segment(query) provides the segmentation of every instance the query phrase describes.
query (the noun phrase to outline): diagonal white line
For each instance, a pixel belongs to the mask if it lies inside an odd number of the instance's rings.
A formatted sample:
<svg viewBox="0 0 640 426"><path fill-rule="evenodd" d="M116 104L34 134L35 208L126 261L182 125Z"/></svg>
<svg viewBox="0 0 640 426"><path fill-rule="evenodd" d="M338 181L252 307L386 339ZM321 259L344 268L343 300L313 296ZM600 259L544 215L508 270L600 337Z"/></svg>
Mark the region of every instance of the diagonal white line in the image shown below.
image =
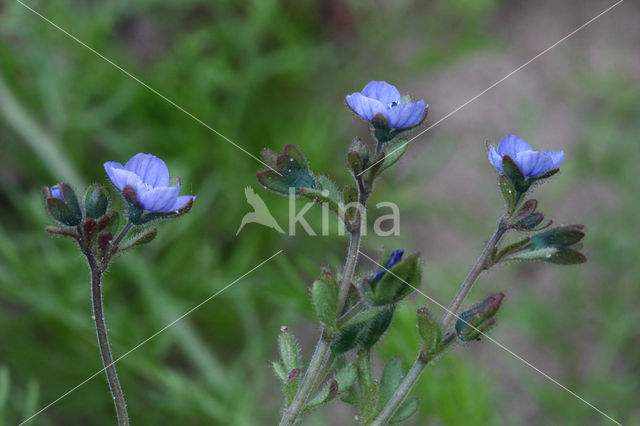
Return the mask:
<svg viewBox="0 0 640 426"><path fill-rule="evenodd" d="M554 48L589 25L602 16L623 2L625 0L618 0L618 1L568 34L521 65L467 101L422 131L412 138L389 153L384 156L386 157L403 148L411 142L447 119L486 93L491 90L516 73ZM381 161L385 160L384 158L375 162L361 172L357 176L361 175Z"/></svg>
<svg viewBox="0 0 640 426"><path fill-rule="evenodd" d="M51 25L72 39L132 79L194 120L205 127L218 136L265 166L279 175L282 175L277 171L264 162L218 131L187 110L182 107L120 66L61 27L43 15L20 0L14 0L18 3Z"/></svg>
<svg viewBox="0 0 640 426"><path fill-rule="evenodd" d="M361 251L359 249L359 253L375 264L401 281L426 298L440 307L445 311L464 323L478 332L484 337L491 341L499 347L507 352L523 363L537 372L551 382L555 384L593 409L617 425L622 426L620 423L592 404L538 368L525 359L508 348L496 340L466 321L433 298L429 296L414 286L410 284L382 265Z"/></svg>
<svg viewBox="0 0 640 426"><path fill-rule="evenodd" d="M22 421L18 426L22 426L79 388L103 372L112 365L118 362L175 324L226 290L230 287L238 282L248 275L262 266L284 251L280 250L257 265L220 290L208 297L200 303L189 310L179 317L162 328L116 359L110 364L99 370L77 385L38 411Z"/></svg>

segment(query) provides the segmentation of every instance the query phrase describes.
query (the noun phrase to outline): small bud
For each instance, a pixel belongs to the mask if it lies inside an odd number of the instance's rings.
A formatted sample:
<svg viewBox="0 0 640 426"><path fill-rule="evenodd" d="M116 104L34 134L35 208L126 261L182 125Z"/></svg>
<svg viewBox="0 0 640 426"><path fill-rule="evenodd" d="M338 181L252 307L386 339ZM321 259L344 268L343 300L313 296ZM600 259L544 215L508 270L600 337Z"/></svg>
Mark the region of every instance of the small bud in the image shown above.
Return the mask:
<svg viewBox="0 0 640 426"><path fill-rule="evenodd" d="M530 215L523 218L514 224L513 227L514 229L522 231L527 231L532 230L542 223L544 219L544 215L539 212L535 212Z"/></svg>
<svg viewBox="0 0 640 426"><path fill-rule="evenodd" d="M504 293L498 293L490 296L475 306L460 314L455 326L457 337L462 341L466 342L478 339L482 333L486 332L489 328L495 324L494 317L498 310L504 297Z"/></svg>
<svg viewBox="0 0 640 426"><path fill-rule="evenodd" d="M43 193L45 200L46 209L53 219L66 226L76 226L80 224L82 220L82 212L73 189L67 184L62 184L58 187L54 187L50 189L45 187Z"/></svg>
<svg viewBox="0 0 640 426"><path fill-rule="evenodd" d="M441 339L441 332L439 324L435 320L430 312L425 306L417 310L417 326L418 334L423 344L424 348L427 353L433 353L438 349Z"/></svg>
<svg viewBox="0 0 640 426"><path fill-rule="evenodd" d="M95 235L97 228L97 223L94 219L90 218L87 218L83 223L82 227L84 232L84 234L87 240L91 241Z"/></svg>
<svg viewBox="0 0 640 426"><path fill-rule="evenodd" d="M583 230L585 226L578 224L573 225L566 225L553 228L537 234L531 237L530 242L528 246L533 250L550 247L567 247L579 242L585 235Z"/></svg>
<svg viewBox="0 0 640 426"><path fill-rule="evenodd" d="M519 220L531 215L533 213L534 213L537 208L538 203L536 199L530 199L523 203L518 212L514 217L514 220Z"/></svg>
<svg viewBox="0 0 640 426"><path fill-rule="evenodd" d="M398 262L401 256L400 251L396 251L390 257L387 263L387 268L377 272L373 277L363 280L362 289L370 304L374 306L378 306L389 305L397 303L410 294L414 289L420 285L421 277L421 268L419 254L417 253L410 256L401 262Z"/></svg>
<svg viewBox="0 0 640 426"><path fill-rule="evenodd" d="M371 123L373 127L374 135L375 139L380 143L388 142L389 140L393 139L391 128L389 122L385 116L380 112L371 117Z"/></svg>
<svg viewBox="0 0 640 426"><path fill-rule="evenodd" d="M351 144L347 153L347 163L350 169L354 175L358 175L362 171L368 167L370 153L367 145L362 142L359 138L355 138Z"/></svg>
<svg viewBox="0 0 640 426"><path fill-rule="evenodd" d="M298 348L293 334L287 329L284 326L278 338L279 349L282 363L287 371L291 371L298 368L299 360Z"/></svg>
<svg viewBox="0 0 640 426"><path fill-rule="evenodd" d="M295 368L288 374L287 381L288 382L297 378L301 371L301 369L299 368Z"/></svg>
<svg viewBox="0 0 640 426"><path fill-rule="evenodd" d="M88 188L85 197L85 209L87 217L98 219L105 215L109 202L109 192L107 187L98 184L94 184Z"/></svg>
<svg viewBox="0 0 640 426"><path fill-rule="evenodd" d="M113 239L113 235L108 231L101 233L98 238L98 247L101 257L103 258L105 257L110 246L111 242Z"/></svg>

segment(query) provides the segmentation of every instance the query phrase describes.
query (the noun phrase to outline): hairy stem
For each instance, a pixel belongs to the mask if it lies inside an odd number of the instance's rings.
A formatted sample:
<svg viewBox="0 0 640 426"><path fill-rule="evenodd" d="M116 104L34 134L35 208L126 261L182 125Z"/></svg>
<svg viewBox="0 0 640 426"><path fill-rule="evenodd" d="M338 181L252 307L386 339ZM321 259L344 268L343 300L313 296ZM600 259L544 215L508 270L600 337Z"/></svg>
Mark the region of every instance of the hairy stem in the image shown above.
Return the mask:
<svg viewBox="0 0 640 426"><path fill-rule="evenodd" d="M446 332L452 322L457 316L457 312L475 282L482 271L488 267L488 261L491 254L501 238L508 229L504 216L500 221L493 235L485 247L480 256L468 274L455 297L447 310L444 314L441 323L441 331Z"/></svg>
<svg viewBox="0 0 640 426"><path fill-rule="evenodd" d="M441 323L441 329L446 336L441 343L438 352L438 354L454 341L455 333L446 333L454 319L457 318L457 312L481 272L489 266L488 260L499 241L509 227L504 217L500 219L496 230L465 279L451 304L443 316ZM392 397L379 414L370 425L374 425L378 426L386 424L404 401L417 382L424 369L434 357L436 355L429 355L421 352L409 371Z"/></svg>
<svg viewBox="0 0 640 426"><path fill-rule="evenodd" d="M320 338L316 346L314 353L296 394L289 407L285 409L279 426L288 426L296 424L304 410L306 404L317 386L322 380L328 371L327 366L331 357L330 343L327 339L326 332L322 330ZM361 240L364 213L367 196L363 189L362 183L359 179L359 203L361 207L360 218L355 228L351 233L349 246L342 277L340 283L337 310L339 317L343 313L357 262Z"/></svg>
<svg viewBox="0 0 640 426"><path fill-rule="evenodd" d="M88 254L87 257L91 271L92 284L91 288L93 309L93 313L98 341L102 360L110 390L113 398L119 426L128 426L129 422L124 395L119 382L111 351L104 314L102 295L102 271L98 265L93 254Z"/></svg>

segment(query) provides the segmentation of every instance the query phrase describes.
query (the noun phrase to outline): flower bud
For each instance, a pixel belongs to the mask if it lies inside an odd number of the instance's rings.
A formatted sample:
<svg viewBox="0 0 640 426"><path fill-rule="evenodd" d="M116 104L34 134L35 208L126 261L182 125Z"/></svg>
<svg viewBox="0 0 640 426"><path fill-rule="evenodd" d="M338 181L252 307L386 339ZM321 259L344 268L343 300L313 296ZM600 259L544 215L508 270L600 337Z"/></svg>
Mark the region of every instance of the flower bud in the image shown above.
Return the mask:
<svg viewBox="0 0 640 426"><path fill-rule="evenodd" d="M351 144L347 153L347 164L354 175L357 176L361 172L368 167L370 153L367 145L363 143L360 139L356 137Z"/></svg>
<svg viewBox="0 0 640 426"><path fill-rule="evenodd" d="M68 184L62 184L57 187L50 188L44 187L43 194L45 199L46 209L53 219L62 224L68 226L76 226L80 224L82 220L82 211L74 191Z"/></svg>
<svg viewBox="0 0 640 426"><path fill-rule="evenodd" d="M95 219L98 219L105 215L109 202L109 192L106 187L98 184L94 184L88 188L85 197L85 209L87 217Z"/></svg>
<svg viewBox="0 0 640 426"><path fill-rule="evenodd" d="M403 251L397 249L388 259L386 268L379 271L371 277L363 281L362 288L365 296L371 305L376 306L391 305L399 302L411 293L415 287L419 286L421 280L420 259L417 253L412 255L400 263Z"/></svg>
<svg viewBox="0 0 640 426"><path fill-rule="evenodd" d="M504 293L497 293L490 296L475 306L460 314L455 325L455 330L458 338L464 342L472 341L477 339L496 323L494 317L498 310L504 297Z"/></svg>

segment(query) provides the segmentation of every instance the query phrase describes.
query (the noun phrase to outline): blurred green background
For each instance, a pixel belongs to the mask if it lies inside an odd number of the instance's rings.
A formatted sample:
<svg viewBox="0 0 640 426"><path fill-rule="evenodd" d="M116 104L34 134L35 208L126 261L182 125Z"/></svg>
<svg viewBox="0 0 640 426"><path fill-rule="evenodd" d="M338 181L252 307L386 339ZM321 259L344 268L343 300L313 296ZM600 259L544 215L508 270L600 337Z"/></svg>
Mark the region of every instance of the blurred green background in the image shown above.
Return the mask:
<svg viewBox="0 0 640 426"><path fill-rule="evenodd" d="M133 425L276 424L281 394L268 362L276 358L275 338L281 325L289 325L299 337L304 356L310 356L317 334L306 292L322 263L338 268L346 249L345 236L286 236L254 224L235 235L241 216L250 211L242 189L253 186L286 230L288 202L261 189L254 176L262 166L14 1L0 2L0 425L15 425L101 368L90 312L88 270L72 241L53 238L42 231L48 222L39 197L41 186L67 181L82 189L90 182L106 182L103 161L125 161L137 152L150 152L166 160L173 175L182 176L184 193L198 195L194 210L182 219L162 224L155 242L116 260L105 279L106 316L116 358L277 251L283 253L117 364ZM401 206L401 237L366 237L364 247L372 255L383 245L421 251L425 259L423 290L446 305L490 234L502 209L494 171L486 161L485 138L496 143L506 132L514 132L539 149L566 150L562 172L537 192L541 211L558 223L585 223L587 265L567 267L539 264L508 264L482 276L469 301L500 290L507 294L493 337L625 425L640 424L640 309L640 250L638 246L640 98L640 7L627 1L413 142L409 154L379 185L371 202L394 201ZM347 184L343 153L353 135L367 136L367 128L344 107L344 95L359 90L371 79L384 79L432 105L427 125L438 120L610 5L609 1L542 1L458 0L371 2L361 0L137 1L30 0L26 3L257 156L264 146L278 151L286 143L295 143L306 153L314 169ZM489 341L452 351L426 372L413 394L421 399L420 413L408 424L606 424L606 419ZM30 425L114 425L115 419L104 376L98 376L36 417ZM380 361L398 353L409 367L418 349L413 322L416 306L438 307L416 296L401 306L383 344L379 346ZM308 417L307 424L355 424L353 410L338 401ZM307 215L316 230L320 225L319 213ZM360 271L375 269L363 258Z"/></svg>

